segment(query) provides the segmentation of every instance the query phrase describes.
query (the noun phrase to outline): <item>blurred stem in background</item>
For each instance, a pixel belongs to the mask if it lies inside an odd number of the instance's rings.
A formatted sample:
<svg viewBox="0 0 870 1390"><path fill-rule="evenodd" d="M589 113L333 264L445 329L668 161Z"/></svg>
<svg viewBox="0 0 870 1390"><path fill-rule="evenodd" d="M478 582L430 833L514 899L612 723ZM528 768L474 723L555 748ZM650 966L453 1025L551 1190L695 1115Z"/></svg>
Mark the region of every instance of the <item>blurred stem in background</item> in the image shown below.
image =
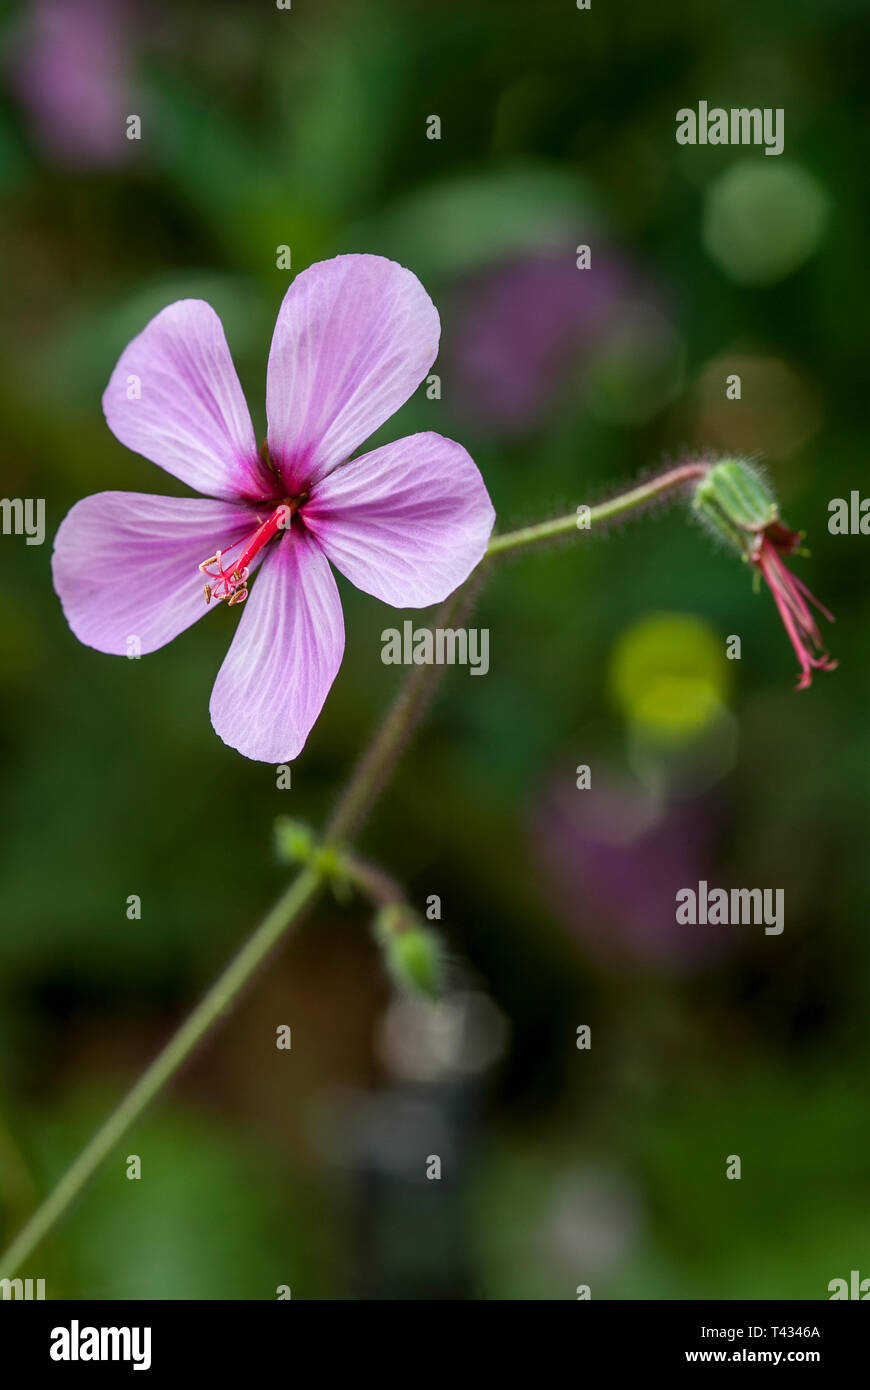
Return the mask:
<svg viewBox="0 0 870 1390"><path fill-rule="evenodd" d="M0 1260L0 1278L11 1276L41 1243L116 1146L215 1025L231 1008L288 930L294 927L330 878L325 862L315 858L297 875L228 966L31 1217ZM340 849L359 829L392 774L438 683L443 667L434 663L415 667L403 683L385 719L347 785L324 832L321 850ZM434 629L462 624L477 596L492 557L541 544L628 513L705 475L708 464L687 462L588 510L582 522L578 512L492 538L484 559L468 580L438 609L431 622ZM359 875L349 875L364 887Z"/></svg>

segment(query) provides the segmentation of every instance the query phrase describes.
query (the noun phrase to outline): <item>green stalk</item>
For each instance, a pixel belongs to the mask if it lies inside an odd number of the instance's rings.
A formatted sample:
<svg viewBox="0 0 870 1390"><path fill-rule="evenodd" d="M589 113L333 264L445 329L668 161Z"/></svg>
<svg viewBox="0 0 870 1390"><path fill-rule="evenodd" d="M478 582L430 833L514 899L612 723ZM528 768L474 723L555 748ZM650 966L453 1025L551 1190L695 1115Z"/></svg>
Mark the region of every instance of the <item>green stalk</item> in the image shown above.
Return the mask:
<svg viewBox="0 0 870 1390"><path fill-rule="evenodd" d="M679 466L603 503L589 509L589 530L597 523L614 519L661 496L687 483L703 477L709 469L705 464L693 463ZM492 538L487 551L487 557L548 542L570 533L585 529L578 526L577 512L552 520L523 528Z"/></svg>

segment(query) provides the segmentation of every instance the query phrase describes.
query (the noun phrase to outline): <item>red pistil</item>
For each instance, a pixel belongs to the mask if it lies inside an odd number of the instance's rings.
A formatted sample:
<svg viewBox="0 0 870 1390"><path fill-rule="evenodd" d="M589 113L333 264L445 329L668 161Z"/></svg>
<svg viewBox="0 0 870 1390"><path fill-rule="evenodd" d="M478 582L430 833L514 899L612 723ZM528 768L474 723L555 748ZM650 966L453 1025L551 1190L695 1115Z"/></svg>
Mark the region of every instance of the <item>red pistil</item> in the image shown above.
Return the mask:
<svg viewBox="0 0 870 1390"><path fill-rule="evenodd" d="M829 656L807 601L812 604L830 621L834 621L833 617L800 580L783 563L778 552L782 550L788 553L796 548L800 537L781 526L782 534L769 535L771 528L760 537L751 559L762 575L772 593L780 615L801 667L797 690L806 689L811 683L813 669L834 670L838 663Z"/></svg>
<svg viewBox="0 0 870 1390"><path fill-rule="evenodd" d="M290 499L276 507L268 517L245 539L237 542L227 551L218 551L199 565L199 570L210 578L204 589L206 603L226 600L229 606L244 602L248 595L249 566L257 554L278 532L287 528L294 512L299 507L299 499ZM225 559L241 544L243 548L237 557L228 564Z"/></svg>

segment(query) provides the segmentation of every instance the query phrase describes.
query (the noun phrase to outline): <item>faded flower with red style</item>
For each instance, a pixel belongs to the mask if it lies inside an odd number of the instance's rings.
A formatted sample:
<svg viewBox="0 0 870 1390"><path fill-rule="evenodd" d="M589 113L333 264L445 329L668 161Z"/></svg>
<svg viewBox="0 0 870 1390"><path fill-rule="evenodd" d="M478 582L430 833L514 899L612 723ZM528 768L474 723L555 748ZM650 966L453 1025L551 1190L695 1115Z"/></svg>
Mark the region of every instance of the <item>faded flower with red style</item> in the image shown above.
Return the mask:
<svg viewBox="0 0 870 1390"><path fill-rule="evenodd" d="M183 300L164 308L124 350L102 398L107 424L119 440L203 495L192 499L106 491L75 504L59 528L52 558L54 584L70 626L80 641L105 653L126 655L133 635L142 654L155 651L220 603L244 608L210 698L211 721L221 739L248 757L276 764L299 754L337 673L345 647L342 609L330 561L357 587L396 607L427 607L448 597L483 559L495 514L480 472L464 447L431 431L410 436L352 459L353 452L406 401L427 375L437 353L440 331L438 312L414 274L393 262L373 255L346 255L313 265L294 279L279 310L266 373L267 438L260 451L219 317L201 300Z"/></svg>
<svg viewBox="0 0 870 1390"><path fill-rule="evenodd" d="M699 516L733 544L770 589L801 669L796 689L805 690L811 683L813 670L833 671L838 663L828 655L810 604L833 623L833 617L783 561L782 556L799 553L802 536L782 523L777 502L755 468L744 461L724 460L712 466L695 489L694 506Z"/></svg>

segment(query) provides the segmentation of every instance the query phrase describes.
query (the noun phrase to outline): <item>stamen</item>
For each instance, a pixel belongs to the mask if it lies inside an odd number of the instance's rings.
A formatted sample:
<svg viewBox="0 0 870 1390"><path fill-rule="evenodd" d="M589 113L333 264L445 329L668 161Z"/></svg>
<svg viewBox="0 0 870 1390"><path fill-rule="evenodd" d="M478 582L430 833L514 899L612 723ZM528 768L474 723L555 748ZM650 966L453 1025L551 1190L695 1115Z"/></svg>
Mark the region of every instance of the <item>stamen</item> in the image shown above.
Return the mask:
<svg viewBox="0 0 870 1390"><path fill-rule="evenodd" d="M248 595L249 566L257 554L279 531L285 530L302 499L289 499L275 508L263 522L257 517L259 525L248 537L230 547L230 552L240 545L244 548L231 565L224 565L222 551L218 550L197 568L211 580L204 587L205 602L209 604L213 597L216 602L227 601L228 606L243 603Z"/></svg>

